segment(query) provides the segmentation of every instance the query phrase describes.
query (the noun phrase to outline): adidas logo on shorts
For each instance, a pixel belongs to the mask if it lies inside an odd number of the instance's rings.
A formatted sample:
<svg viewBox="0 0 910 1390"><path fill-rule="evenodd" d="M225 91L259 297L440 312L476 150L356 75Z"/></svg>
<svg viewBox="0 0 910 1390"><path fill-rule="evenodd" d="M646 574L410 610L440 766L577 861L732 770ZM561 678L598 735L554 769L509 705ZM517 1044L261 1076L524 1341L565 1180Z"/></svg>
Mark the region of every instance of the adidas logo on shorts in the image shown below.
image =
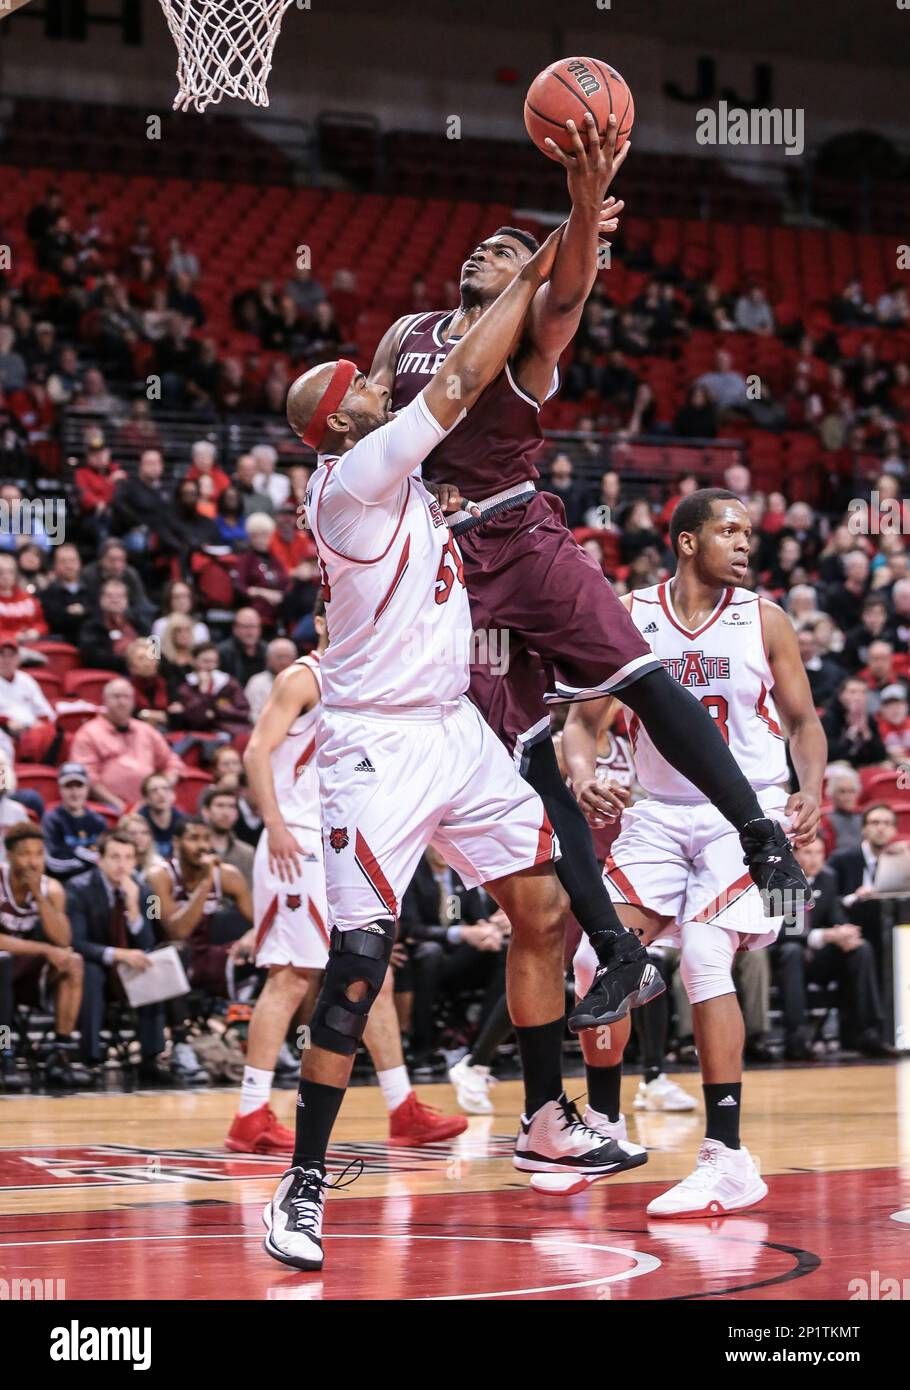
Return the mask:
<svg viewBox="0 0 910 1390"><path fill-rule="evenodd" d="M644 634L656 633L658 630L658 626L656 622L652 620L643 630Z"/></svg>
<svg viewBox="0 0 910 1390"><path fill-rule="evenodd" d="M358 772L375 773L376 770L369 757L365 757L361 762L355 765L354 772Z"/></svg>

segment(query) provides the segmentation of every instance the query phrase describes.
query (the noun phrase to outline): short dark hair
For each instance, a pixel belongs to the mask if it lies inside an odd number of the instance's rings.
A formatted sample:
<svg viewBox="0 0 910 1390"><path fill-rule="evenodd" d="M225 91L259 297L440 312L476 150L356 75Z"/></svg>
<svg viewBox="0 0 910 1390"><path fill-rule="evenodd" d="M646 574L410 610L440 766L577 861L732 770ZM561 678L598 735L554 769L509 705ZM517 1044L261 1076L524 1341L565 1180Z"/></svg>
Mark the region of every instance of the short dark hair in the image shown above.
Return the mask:
<svg viewBox="0 0 910 1390"><path fill-rule="evenodd" d="M193 659L197 659L202 653L209 650L213 651L221 658L217 644L209 640L197 643L191 648L191 655Z"/></svg>
<svg viewBox="0 0 910 1390"><path fill-rule="evenodd" d="M182 839L185 833L190 829L194 827L200 827L208 832L212 829L205 820L199 815L190 815L176 825L173 831L173 838L176 840Z"/></svg>
<svg viewBox="0 0 910 1390"><path fill-rule="evenodd" d="M239 803L239 799L238 792L233 789L215 784L207 787L203 795L200 803L202 808L207 810L215 799L226 797L232 799L235 803Z"/></svg>
<svg viewBox="0 0 910 1390"><path fill-rule="evenodd" d="M670 539L674 554L678 556L678 539L683 532L695 533L711 518L713 505L716 501L723 500L740 501L739 497L731 491L721 488L702 488L695 491L679 503L672 514L670 522Z"/></svg>
<svg viewBox="0 0 910 1390"><path fill-rule="evenodd" d="M877 811L884 810L893 816L896 823L897 817L894 808L885 802L879 802L871 805L865 808L862 814L862 823L865 827L868 818L871 814Z"/></svg>
<svg viewBox="0 0 910 1390"><path fill-rule="evenodd" d="M99 838L96 846L99 857L103 857L109 843L114 843L128 845L136 852L136 846L135 842L126 831L114 828L103 832Z"/></svg>
<svg viewBox="0 0 910 1390"><path fill-rule="evenodd" d="M15 823L6 831L4 838L4 844L7 852L14 850L19 844L28 840L37 839L43 843L43 836L39 827L26 819Z"/></svg>
<svg viewBox="0 0 910 1390"><path fill-rule="evenodd" d="M170 787L166 774L162 772L154 771L146 776L142 781L140 785L140 789L143 796L147 795L149 785L154 779L162 778Z"/></svg>
<svg viewBox="0 0 910 1390"><path fill-rule="evenodd" d="M493 236L508 236L520 242L528 250L533 254L539 249L539 243L535 237L529 232L509 226L502 226L493 233Z"/></svg>

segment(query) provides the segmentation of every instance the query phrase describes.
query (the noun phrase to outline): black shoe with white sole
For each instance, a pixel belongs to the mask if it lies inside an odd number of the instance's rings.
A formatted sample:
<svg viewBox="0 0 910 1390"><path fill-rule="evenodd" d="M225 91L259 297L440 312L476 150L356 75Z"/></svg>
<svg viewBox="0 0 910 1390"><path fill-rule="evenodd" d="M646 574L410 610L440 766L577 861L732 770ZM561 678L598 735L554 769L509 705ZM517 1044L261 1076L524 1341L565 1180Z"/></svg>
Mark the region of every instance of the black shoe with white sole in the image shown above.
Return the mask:
<svg viewBox="0 0 910 1390"><path fill-rule="evenodd" d="M739 835L744 854L744 862L760 892L766 917L792 916L812 901L808 880L796 859L791 845L781 824L770 818L761 818L749 821Z"/></svg>
<svg viewBox="0 0 910 1390"><path fill-rule="evenodd" d="M306 1271L320 1270L323 1266L322 1227L326 1188L350 1185L363 1172L363 1162L355 1159L335 1180L329 1180L322 1166L294 1167L285 1172L271 1201L263 1210L263 1220L268 1233L263 1243L265 1251L281 1263ZM343 1181L351 1168L357 1169L349 1179Z"/></svg>
<svg viewBox="0 0 910 1390"><path fill-rule="evenodd" d="M627 1015L631 1007L637 1007L664 993L666 986L660 973L651 962L645 948L630 931L617 935L611 961L597 970L591 988L582 1000L577 1002L568 1017L568 1026L573 1033L617 1022Z"/></svg>

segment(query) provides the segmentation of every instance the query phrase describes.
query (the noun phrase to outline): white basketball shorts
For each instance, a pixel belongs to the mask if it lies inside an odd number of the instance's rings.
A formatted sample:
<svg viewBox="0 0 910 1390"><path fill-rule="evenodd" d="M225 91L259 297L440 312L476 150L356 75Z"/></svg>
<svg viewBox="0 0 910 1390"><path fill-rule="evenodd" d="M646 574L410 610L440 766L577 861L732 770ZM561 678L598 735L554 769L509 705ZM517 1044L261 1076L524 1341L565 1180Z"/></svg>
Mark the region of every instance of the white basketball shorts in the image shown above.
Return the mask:
<svg viewBox="0 0 910 1390"><path fill-rule="evenodd" d="M613 903L640 906L674 920L656 939L670 945L679 945L678 924L688 921L703 921L742 935L742 945L752 950L774 942L784 918L765 917L762 899L747 870L737 832L711 803L679 804L648 797L623 811L620 831L604 867L604 880ZM784 812L788 793L772 786L756 793L765 815L789 825Z"/></svg>
<svg viewBox="0 0 910 1390"><path fill-rule="evenodd" d="M361 928L380 918L397 917L404 893L427 846L432 843L469 888L558 858L558 844L538 794L520 777L507 752L466 696L438 708L378 713L322 708L317 739L317 754L329 921L341 929Z"/></svg>
<svg viewBox="0 0 910 1390"><path fill-rule="evenodd" d="M253 880L254 921L256 930L256 965L260 968L281 965L324 970L328 958L329 934L327 923L326 891L321 836L318 830L293 827L290 830L302 848L300 877L292 884L270 871L268 860L268 838L265 829L260 836L254 859Z"/></svg>

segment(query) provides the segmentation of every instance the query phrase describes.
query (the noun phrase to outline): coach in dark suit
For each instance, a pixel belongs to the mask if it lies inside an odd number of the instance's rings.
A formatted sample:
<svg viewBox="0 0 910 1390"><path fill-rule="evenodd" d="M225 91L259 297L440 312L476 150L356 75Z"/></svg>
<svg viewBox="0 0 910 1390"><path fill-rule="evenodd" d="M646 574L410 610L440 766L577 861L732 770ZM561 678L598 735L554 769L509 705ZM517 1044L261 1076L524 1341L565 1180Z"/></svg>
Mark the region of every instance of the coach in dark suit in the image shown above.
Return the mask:
<svg viewBox="0 0 910 1390"><path fill-rule="evenodd" d="M434 1014L440 993L466 987L477 987L485 990L480 1019L481 1025L505 991L505 941L502 928L489 920L496 905L482 889L467 889L432 847L421 860L402 902L399 927L399 941L392 956L397 995L413 993L411 1038L414 1067L433 1064Z"/></svg>
<svg viewBox="0 0 910 1390"><path fill-rule="evenodd" d="M73 947L84 959L84 984L80 1023L84 1059L95 1066L103 1061L100 1036L106 999L122 989L114 967L122 962L140 970L148 968L147 952L155 945L153 926L152 897L146 885L135 880L136 848L125 832L110 831L99 839L99 865L70 880L66 887L67 910L72 929ZM138 1034L141 1050L140 1080L147 1083L164 1081L166 1075L155 1060L164 1048L164 1005L154 1004L138 1008Z"/></svg>
<svg viewBox="0 0 910 1390"><path fill-rule="evenodd" d="M891 1055L882 1038L883 1016L879 994L874 951L858 926L849 922L837 889L837 878L830 868L824 868L825 845L819 836L811 844L797 851L797 857L807 876L812 894L812 904L799 914L784 919L777 943L771 948L772 962L781 996L786 1040L786 1056L791 1060L812 1060L806 1028L806 984L811 983L826 984L834 979L840 987L842 1044L871 1056Z"/></svg>
<svg viewBox="0 0 910 1390"><path fill-rule="evenodd" d="M868 896L874 889L874 881L879 857L897 837L897 818L892 808L883 802L868 807L863 811L861 844L858 849L836 851L828 860L828 867L835 875L838 894L849 908L855 900Z"/></svg>

